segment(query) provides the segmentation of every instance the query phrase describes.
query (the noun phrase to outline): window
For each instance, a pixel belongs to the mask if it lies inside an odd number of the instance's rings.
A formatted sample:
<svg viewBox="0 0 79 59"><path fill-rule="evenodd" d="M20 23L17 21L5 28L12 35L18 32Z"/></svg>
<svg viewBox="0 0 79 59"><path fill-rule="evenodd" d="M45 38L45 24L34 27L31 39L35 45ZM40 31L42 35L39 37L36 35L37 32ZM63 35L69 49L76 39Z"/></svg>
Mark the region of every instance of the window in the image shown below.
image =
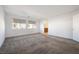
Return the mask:
<svg viewBox="0 0 79 59"><path fill-rule="evenodd" d="M18 19L13 19L12 24L12 29L26 29L26 20Z"/></svg>
<svg viewBox="0 0 79 59"><path fill-rule="evenodd" d="M36 27L36 22L34 21L28 21L28 29L35 29Z"/></svg>

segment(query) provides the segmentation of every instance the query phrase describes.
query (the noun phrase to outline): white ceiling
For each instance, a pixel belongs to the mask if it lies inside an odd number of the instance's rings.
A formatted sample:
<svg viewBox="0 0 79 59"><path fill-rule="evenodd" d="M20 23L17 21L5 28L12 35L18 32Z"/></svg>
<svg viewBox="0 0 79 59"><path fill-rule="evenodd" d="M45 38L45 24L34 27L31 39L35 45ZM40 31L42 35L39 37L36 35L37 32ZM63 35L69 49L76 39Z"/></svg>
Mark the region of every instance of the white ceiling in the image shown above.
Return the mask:
<svg viewBox="0 0 79 59"><path fill-rule="evenodd" d="M53 17L57 15L60 15L66 13L72 12L78 9L79 9L79 6L77 5L11 5L7 6L8 5L4 6L5 10L7 13L11 13L20 15L25 16L32 15L38 17L52 18Z"/></svg>

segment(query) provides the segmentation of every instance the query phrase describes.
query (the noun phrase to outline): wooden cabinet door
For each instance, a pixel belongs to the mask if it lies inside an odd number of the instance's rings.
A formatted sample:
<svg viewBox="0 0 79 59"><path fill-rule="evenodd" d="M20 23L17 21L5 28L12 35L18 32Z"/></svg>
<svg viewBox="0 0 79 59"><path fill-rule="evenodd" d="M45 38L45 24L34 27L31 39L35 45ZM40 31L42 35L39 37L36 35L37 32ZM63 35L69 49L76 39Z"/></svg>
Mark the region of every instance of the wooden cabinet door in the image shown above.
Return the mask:
<svg viewBox="0 0 79 59"><path fill-rule="evenodd" d="M44 33L48 33L48 28L44 28Z"/></svg>

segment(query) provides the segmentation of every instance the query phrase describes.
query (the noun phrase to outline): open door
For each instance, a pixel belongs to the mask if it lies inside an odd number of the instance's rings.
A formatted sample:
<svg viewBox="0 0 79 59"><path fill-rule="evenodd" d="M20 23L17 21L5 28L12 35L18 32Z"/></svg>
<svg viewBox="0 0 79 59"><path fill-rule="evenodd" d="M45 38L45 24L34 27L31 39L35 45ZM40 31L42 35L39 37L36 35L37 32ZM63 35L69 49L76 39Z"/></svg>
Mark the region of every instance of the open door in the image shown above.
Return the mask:
<svg viewBox="0 0 79 59"><path fill-rule="evenodd" d="M77 14L73 16L73 39L79 42L79 14Z"/></svg>
<svg viewBox="0 0 79 59"><path fill-rule="evenodd" d="M5 27L4 16L4 12L2 6L0 6L0 49L5 39Z"/></svg>
<svg viewBox="0 0 79 59"><path fill-rule="evenodd" d="M48 35L48 20L46 20L44 24L44 33L47 37Z"/></svg>

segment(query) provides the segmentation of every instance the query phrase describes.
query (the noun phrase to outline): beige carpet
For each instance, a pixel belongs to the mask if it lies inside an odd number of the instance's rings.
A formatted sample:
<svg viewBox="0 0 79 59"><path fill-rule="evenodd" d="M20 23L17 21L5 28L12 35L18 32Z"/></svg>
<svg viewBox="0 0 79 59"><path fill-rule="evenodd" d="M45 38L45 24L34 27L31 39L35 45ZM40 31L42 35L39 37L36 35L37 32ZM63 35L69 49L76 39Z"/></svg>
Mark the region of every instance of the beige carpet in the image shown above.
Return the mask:
<svg viewBox="0 0 79 59"><path fill-rule="evenodd" d="M73 40L63 38L52 36L45 37L44 35L40 34L36 34L32 35L25 35L17 37L7 38L6 39L2 47L1 49L0 47L0 53L9 54L7 53L14 54L65 54L63 53L68 54L66 53L70 54L75 53L79 53L79 43Z"/></svg>

